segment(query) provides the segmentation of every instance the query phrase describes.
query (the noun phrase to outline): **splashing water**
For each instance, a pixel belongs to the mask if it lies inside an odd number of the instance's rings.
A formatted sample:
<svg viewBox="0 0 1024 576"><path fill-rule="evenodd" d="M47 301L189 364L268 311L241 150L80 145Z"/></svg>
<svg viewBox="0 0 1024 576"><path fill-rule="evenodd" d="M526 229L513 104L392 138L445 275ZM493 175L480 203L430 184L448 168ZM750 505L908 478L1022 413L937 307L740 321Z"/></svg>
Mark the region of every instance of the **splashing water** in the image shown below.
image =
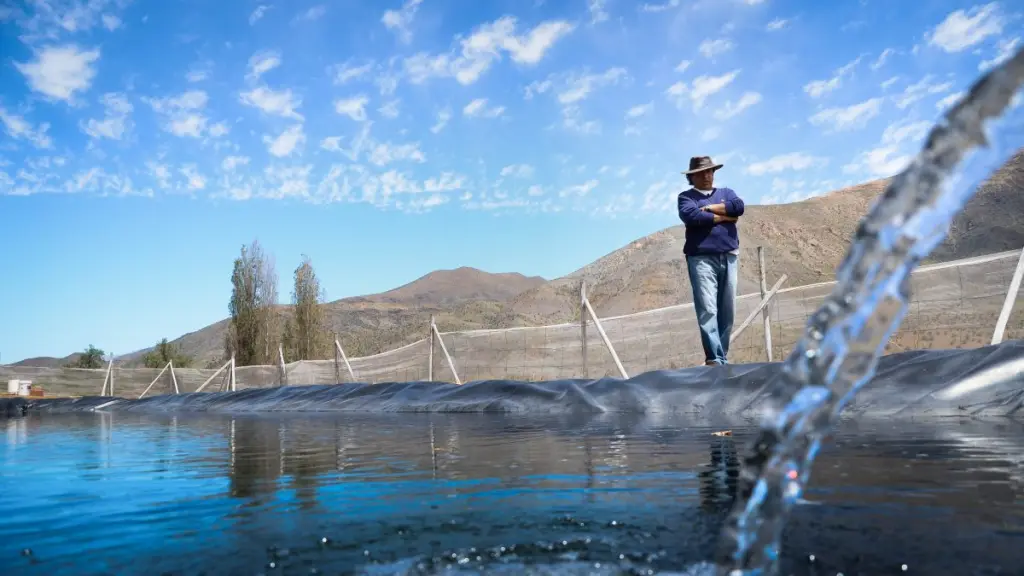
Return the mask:
<svg viewBox="0 0 1024 576"><path fill-rule="evenodd" d="M837 286L809 321L802 339L784 363L782 373L768 384L769 413L743 464L739 497L722 535L716 574L720 576L769 576L777 573L781 535L787 515L809 479L811 465L833 420L871 377L889 339L902 320L907 306L910 272L943 240L953 219L976 190L977 182L966 186L953 181L967 171L958 164L976 148L988 146L985 121L1001 116L1024 81L1024 49L976 82L969 92L932 130L922 151L902 173L895 177L859 225L846 258L837 270ZM998 149L983 157L986 174L1009 159Z"/></svg>

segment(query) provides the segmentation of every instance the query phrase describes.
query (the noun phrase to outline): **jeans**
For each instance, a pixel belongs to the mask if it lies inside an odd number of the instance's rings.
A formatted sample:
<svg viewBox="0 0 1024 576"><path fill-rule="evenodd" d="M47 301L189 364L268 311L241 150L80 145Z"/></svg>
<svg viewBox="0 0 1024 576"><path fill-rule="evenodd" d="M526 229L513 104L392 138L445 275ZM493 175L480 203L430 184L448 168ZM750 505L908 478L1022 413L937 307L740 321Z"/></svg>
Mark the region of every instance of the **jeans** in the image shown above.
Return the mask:
<svg viewBox="0 0 1024 576"><path fill-rule="evenodd" d="M695 255L686 257L687 268L692 289L695 312L697 319L706 362L721 365L726 364L733 324L738 276L737 255L728 253Z"/></svg>

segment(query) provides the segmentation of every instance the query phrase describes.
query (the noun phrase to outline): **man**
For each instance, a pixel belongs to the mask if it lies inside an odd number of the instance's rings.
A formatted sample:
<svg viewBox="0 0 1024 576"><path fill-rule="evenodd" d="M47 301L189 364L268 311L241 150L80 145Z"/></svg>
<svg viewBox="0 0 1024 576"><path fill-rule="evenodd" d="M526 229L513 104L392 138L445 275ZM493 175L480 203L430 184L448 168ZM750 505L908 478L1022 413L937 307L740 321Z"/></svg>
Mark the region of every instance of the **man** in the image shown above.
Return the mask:
<svg viewBox="0 0 1024 576"><path fill-rule="evenodd" d="M691 157L688 171L683 172L692 187L678 194L678 214L685 226L684 253L693 294L694 307L705 355L705 365L726 365L734 317L734 303L737 288L739 239L736 223L744 212L744 203L731 188L714 188L714 174L724 165L714 163L709 156Z"/></svg>

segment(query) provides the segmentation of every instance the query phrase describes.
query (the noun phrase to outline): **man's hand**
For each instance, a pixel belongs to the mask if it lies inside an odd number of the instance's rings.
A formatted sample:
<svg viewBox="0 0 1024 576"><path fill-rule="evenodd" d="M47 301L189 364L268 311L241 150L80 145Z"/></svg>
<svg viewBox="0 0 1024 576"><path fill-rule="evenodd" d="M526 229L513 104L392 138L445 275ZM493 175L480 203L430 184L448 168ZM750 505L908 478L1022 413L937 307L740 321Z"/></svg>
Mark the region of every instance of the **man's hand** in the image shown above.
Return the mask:
<svg viewBox="0 0 1024 576"><path fill-rule="evenodd" d="M721 215L715 213L714 216L714 220L713 220L715 224L722 223L728 223L737 222L738 220L737 218Z"/></svg>
<svg viewBox="0 0 1024 576"><path fill-rule="evenodd" d="M725 217L727 216L725 204L723 202L718 204L713 204L702 206L700 210L710 212L716 215Z"/></svg>

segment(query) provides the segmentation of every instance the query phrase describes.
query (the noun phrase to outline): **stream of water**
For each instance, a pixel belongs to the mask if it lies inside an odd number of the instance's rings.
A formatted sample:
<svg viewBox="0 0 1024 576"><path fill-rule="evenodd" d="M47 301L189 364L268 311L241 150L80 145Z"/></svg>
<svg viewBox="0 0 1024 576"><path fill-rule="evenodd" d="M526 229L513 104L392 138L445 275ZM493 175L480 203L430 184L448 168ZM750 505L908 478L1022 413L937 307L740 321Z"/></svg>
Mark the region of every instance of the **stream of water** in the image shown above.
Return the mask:
<svg viewBox="0 0 1024 576"><path fill-rule="evenodd" d="M954 217L958 214L986 175L1003 164L1022 143L1020 132L997 124L1024 82L1024 49L981 78L929 133L923 149L901 175L896 176L860 224L844 262L838 267L836 288L810 320L803 336L784 363L784 371L769 384L771 408L743 461L739 497L722 535L717 570L720 576L769 576L777 573L782 531L791 508L801 497L824 436L829 433L834 418L871 377L887 341L903 319L908 298L908 280L912 271L944 238ZM1010 140L1003 147L998 138Z"/></svg>

